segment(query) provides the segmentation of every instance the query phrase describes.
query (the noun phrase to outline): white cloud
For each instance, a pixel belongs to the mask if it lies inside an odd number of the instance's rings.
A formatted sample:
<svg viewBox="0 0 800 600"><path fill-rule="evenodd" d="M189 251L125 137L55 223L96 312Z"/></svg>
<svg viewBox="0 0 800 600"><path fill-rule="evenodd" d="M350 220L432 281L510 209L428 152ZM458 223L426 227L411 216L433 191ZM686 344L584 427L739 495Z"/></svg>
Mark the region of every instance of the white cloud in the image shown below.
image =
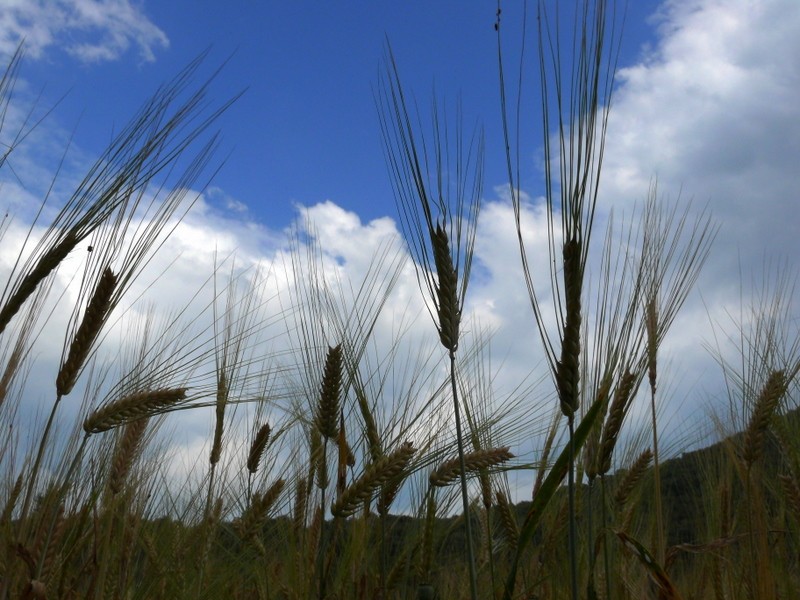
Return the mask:
<svg viewBox="0 0 800 600"><path fill-rule="evenodd" d="M674 395L693 399L718 397L719 371L702 345L713 340L712 321L738 302L739 282L763 271L765 260L800 256L800 220L797 213L800 191L796 162L800 152L800 64L794 57L800 56L800 4L793 0L754 0L743 3L720 0L672 0L665 2L653 20L659 37L639 62L621 69L609 126L600 200L629 212L631 204L642 201L654 176L665 197L691 199L697 212L706 205L721 228L696 289L667 338L664 353L678 358L682 382ZM800 308L795 297L794 315ZM682 407L682 414L695 407Z"/></svg>
<svg viewBox="0 0 800 600"><path fill-rule="evenodd" d="M142 61L151 62L155 59L155 50L168 47L169 41L165 33L149 20L143 12L129 0L4 0L0 5L0 55L10 55L20 42L24 40L26 54L39 59L50 46L59 46L83 63L96 63L116 60L131 47L135 46Z"/></svg>
<svg viewBox="0 0 800 600"><path fill-rule="evenodd" d="M611 117L603 184L604 196L615 202L643 198L651 177L657 176L661 188L674 196L681 190L701 204L707 202L722 227L712 269L723 268L728 274L737 268L737 254L760 261L764 252L797 255L800 250L800 220L796 215L800 184L796 177L796 158L800 153L800 67L791 57L800 56L800 4L792 0L765 0L746 2L727 2L720 0L668 1L659 14L660 44L646 59L619 72L619 87Z"/></svg>

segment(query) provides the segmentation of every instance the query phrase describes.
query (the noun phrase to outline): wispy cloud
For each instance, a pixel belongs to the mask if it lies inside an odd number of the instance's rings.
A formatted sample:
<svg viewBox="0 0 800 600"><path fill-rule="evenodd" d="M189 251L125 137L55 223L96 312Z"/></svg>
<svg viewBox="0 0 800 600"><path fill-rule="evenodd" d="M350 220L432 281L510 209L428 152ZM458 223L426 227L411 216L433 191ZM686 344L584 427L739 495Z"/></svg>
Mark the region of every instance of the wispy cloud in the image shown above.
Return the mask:
<svg viewBox="0 0 800 600"><path fill-rule="evenodd" d="M118 59L133 46L137 49L140 59L146 62L155 61L155 50L169 46L168 36L148 18L141 9L127 0L4 0L0 6L0 55L10 55L23 39L27 55L38 59L52 46L59 47L80 61L86 63L100 63Z"/></svg>

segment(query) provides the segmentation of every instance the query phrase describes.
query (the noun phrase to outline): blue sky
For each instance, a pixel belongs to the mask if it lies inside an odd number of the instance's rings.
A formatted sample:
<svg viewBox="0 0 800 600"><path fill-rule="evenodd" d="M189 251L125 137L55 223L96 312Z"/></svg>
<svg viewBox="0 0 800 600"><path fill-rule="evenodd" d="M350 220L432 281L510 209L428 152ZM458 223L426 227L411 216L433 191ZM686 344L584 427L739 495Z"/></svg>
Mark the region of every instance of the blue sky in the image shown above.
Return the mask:
<svg viewBox="0 0 800 600"><path fill-rule="evenodd" d="M239 265L281 262L285 231L299 213L314 220L321 243L341 277L360 281L378 246L397 234L396 211L384 159L373 95L389 37L405 84L426 108L433 86L447 102L461 97L468 128L478 118L485 128L487 148L484 202L476 249L482 276L470 288L469 308L479 322L495 331L492 354L505 362L495 381L502 396L542 361L519 268L510 207L503 193L505 170L500 130L494 2L319 2L67 0L0 0L0 56L7 57L22 37L27 41L16 101L24 108L42 91L39 106L45 109L67 94L1 173L5 200L23 232L26 212L49 182L61 150L74 129L72 150L59 178L67 183L101 152L113 131L162 83L210 46L206 73L230 58L211 90L218 102L246 88L246 93L221 117L223 169L164 250L166 257L180 256L168 279L152 285L152 297L181 304L180 290L195 290L213 269L214 252L237 252ZM800 146L800 4L793 0L649 0L629 3L601 188L599 229L609 211L628 216L644 199L655 177L662 197L710 210L721 229L705 269L663 348L673 376L665 386L665 413L672 415L673 431L683 423L710 424L707 413L725 406L719 370L705 347L725 338L724 330L752 282L763 280L766 263L794 262L800 254L800 181L796 175ZM522 145L522 189L536 207L542 193L541 145L536 96L528 95L531 107ZM420 311L411 329L431 334L412 270L404 269L376 338L391 339L392 314ZM182 454L192 457L207 443L210 419L199 412L182 414ZM504 4L503 23L508 63L515 61L520 19L519 2ZM526 213L533 239L544 230L541 212ZM17 250L5 244L0 255L5 274ZM528 81L536 80L532 46L528 56ZM61 351L47 347L44 335L43 359ZM799 304L796 299L789 312L796 325ZM17 239L12 228L4 241ZM520 323L531 330L521 336ZM170 261L155 259L156 268Z"/></svg>
<svg viewBox="0 0 800 600"><path fill-rule="evenodd" d="M193 1L131 3L137 27L129 26L127 47L77 56L73 47L83 43L106 49L114 35L127 35L121 24L108 17L105 28L76 26L53 32L52 43L30 50L23 74L35 91L44 87L44 104L50 104L67 92L55 115L65 128L77 123L76 142L88 151L100 152L112 128L123 123L156 86L170 78L190 60L210 46L209 68L231 56L214 89L219 99L244 89L246 93L220 122L230 159L215 184L250 209L252 217L279 229L293 217L292 202L311 204L329 199L367 219L393 213L393 199L385 167L373 95L382 66L386 39L392 43L406 85L426 108L433 88L452 105L460 96L468 123L481 120L487 135L487 181L491 186L503 182L504 170L500 133L495 4L488 2L368 2L346 3L293 2L283 3L239 0L228 3ZM636 2L628 14L622 64L635 62L643 46L655 42L654 22L647 20L658 6L655 2ZM502 18L510 66L516 60L521 12L510 2ZM526 137L526 151L532 156L540 142L539 130ZM127 12L114 6L128 3L100 3L110 15ZM540 183L536 169L528 172L529 181ZM56 3L68 16L71 2Z"/></svg>

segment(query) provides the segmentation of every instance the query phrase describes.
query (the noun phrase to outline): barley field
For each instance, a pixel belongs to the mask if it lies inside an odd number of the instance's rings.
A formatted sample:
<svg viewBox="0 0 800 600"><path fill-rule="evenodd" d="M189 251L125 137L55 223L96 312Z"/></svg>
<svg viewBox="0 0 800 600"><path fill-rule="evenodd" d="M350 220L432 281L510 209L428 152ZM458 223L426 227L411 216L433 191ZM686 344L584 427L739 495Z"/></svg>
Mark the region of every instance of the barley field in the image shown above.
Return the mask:
<svg viewBox="0 0 800 600"><path fill-rule="evenodd" d="M4 255L14 255L0 298L0 598L31 599L560 599L785 599L800 598L800 417L797 411L800 350L793 264L765 268L762 287L743 293L733 335L721 334L714 352L725 383L723 412L708 418L720 441L706 448L676 448L662 438L662 345L700 274L719 230L713 214L662 198L655 183L632 217L600 232L593 226L620 39L605 1L579 10L572 38L555 38L547 14L532 21L539 43L530 76L542 82L538 116L545 125L548 273L533 268L523 215L515 90L517 74L499 51L508 186L520 251L508 258L526 287L530 312L519 316L519 334L544 351L544 375L522 379L512 392L494 390L491 337L466 310L483 189L483 130L465 128L458 109L434 98L424 112L402 85L402 61L387 45L374 102L404 239L376 248L364 281L343 281L300 230L290 234L282 265L242 270L233 256L221 256L191 304L158 318L152 306L167 299L138 279L193 204L191 189L204 189L213 176L218 138L212 127L220 114L237 109L236 96L214 102L204 55L163 85L114 137L63 206L51 207L47 197L28 237L7 239L10 216L0 225ZM186 418L203 420L209 443L189 466L166 457L167 440ZM420 315L387 314L402 270L413 269L426 308ZM71 306L60 357L39 352L42 332L64 302ZM10 104L23 47L7 63L0 85L0 114ZM31 389L49 389L44 411L32 416ZM0 161L0 170L35 123L25 123ZM409 320L428 322L430 336L423 340L409 333ZM393 339L376 340L376 322L393 322ZM570 44L575 61L560 61L559 44ZM74 271L67 290L55 275L68 267ZM646 408L644 420L630 416L635 401ZM277 276L281 294L263 292Z"/></svg>

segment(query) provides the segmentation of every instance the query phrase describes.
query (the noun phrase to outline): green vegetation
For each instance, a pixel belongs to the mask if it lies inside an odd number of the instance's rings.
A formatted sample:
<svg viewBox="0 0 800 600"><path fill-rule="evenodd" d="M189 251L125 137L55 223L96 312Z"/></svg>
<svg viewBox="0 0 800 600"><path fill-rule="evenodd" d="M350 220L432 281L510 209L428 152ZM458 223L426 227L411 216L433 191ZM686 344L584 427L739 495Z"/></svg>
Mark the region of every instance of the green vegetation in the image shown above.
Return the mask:
<svg viewBox="0 0 800 600"><path fill-rule="evenodd" d="M507 397L495 399L487 337L464 313L482 191L483 140L479 129L465 142L463 131L435 101L428 138L422 117L411 112L392 53L375 100L405 237L440 345L410 340L405 315L395 315L391 343L376 343L376 330L405 262L399 247L378 247L363 282L348 282L324 275L320 248L312 240L291 238L280 312L265 315L264 291L271 272L243 272L223 257L209 276L210 297L162 321L127 299L134 282L185 212L217 145L209 126L233 101L208 108L209 80L193 88L202 57L157 92L116 138L46 226L34 223L0 297L0 598L474 598L791 598L800 596L800 424L796 407L800 346L788 267L768 274L763 287L737 318L738 336L719 340L715 351L725 377L729 414L718 417L722 442L666 461L659 436L659 349L703 266L716 230L707 214L696 217L660 200L654 187L633 222L599 237L593 227L616 58L613 16L602 2L580 4L570 70L560 64L565 50L546 11L537 14L542 116L545 128L546 200L550 272L537 273L530 260L519 171L519 112L508 111L501 42L499 46L507 165L524 279L535 324L529 335L543 346L551 388L521 386ZM18 434L40 330L50 317L57 273L76 252L87 247L60 360L51 366L53 403L28 440ZM209 415L209 454L180 476L170 467L160 434L171 412L200 411ZM632 431L630 413L636 396L646 396L650 410L645 432ZM0 112L7 108L20 59L16 54L0 83ZM529 474L531 500L514 504L509 473ZM113 325L126 331L122 350L109 358L99 350ZM82 390L75 427L65 430L65 399ZM531 462L517 448L537 442Z"/></svg>

